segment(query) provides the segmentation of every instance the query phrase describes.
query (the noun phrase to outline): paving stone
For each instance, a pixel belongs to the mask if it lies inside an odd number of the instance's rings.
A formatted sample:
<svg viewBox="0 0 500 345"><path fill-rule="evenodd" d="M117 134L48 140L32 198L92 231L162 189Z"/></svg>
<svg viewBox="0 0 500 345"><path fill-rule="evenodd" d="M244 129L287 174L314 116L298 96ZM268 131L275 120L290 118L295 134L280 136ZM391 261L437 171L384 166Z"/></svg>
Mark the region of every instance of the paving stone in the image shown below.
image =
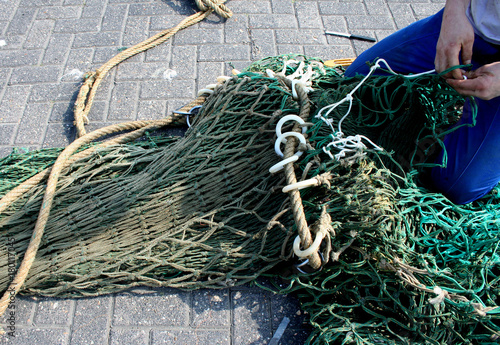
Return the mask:
<svg viewBox="0 0 500 345"><path fill-rule="evenodd" d="M323 30L313 29L289 30L284 30L280 29L276 31L276 44L295 44L299 45L320 44L326 44L326 39Z"/></svg>
<svg viewBox="0 0 500 345"><path fill-rule="evenodd" d="M271 2L272 6L272 12L276 14L293 14L295 10L294 9L294 5L293 7L294 2L289 0L274 0Z"/></svg>
<svg viewBox="0 0 500 345"><path fill-rule="evenodd" d="M100 17L103 15L101 15L104 9L104 3L100 2L91 4L88 1L84 3L84 4L81 16L81 18L91 18Z"/></svg>
<svg viewBox="0 0 500 345"><path fill-rule="evenodd" d="M12 143L17 127L17 125L13 124L4 124L0 125L0 145L9 145Z"/></svg>
<svg viewBox="0 0 500 345"><path fill-rule="evenodd" d="M5 325L10 324L9 319L14 319L16 329L19 326L28 326L32 325L37 299L33 297L16 296L14 300L10 303L8 308L9 314L5 314L0 317L0 324ZM10 314L10 312L14 312L14 315Z"/></svg>
<svg viewBox="0 0 500 345"><path fill-rule="evenodd" d="M326 32L327 31L348 32L347 25L344 16L323 16L322 21L323 19L323 24ZM328 44L333 45L345 45L349 44L350 40L346 38L330 35L324 35L327 40Z"/></svg>
<svg viewBox="0 0 500 345"><path fill-rule="evenodd" d="M160 61L170 61L171 57L172 40L169 40L149 50L145 53L145 62Z"/></svg>
<svg viewBox="0 0 500 345"><path fill-rule="evenodd" d="M91 70L92 61L93 61L94 50L92 48L88 48L74 49L74 48L70 50L66 63L66 67L64 73L65 75L69 73L74 70L78 70L81 72L86 72Z"/></svg>
<svg viewBox="0 0 500 345"><path fill-rule="evenodd" d="M45 6L55 6L62 5L63 1L64 0L21 0L19 4L19 6L38 6L36 7Z"/></svg>
<svg viewBox="0 0 500 345"><path fill-rule="evenodd" d="M168 79L168 70L170 70L169 63L167 62L130 62L126 61L117 67L116 81L137 80L164 79ZM172 77L172 79L176 79L178 77Z"/></svg>
<svg viewBox="0 0 500 345"><path fill-rule="evenodd" d="M214 331L190 330L179 330L157 331L152 330L152 340L151 344L154 345L166 344L171 345L199 344L230 345L231 341L230 332L226 331L212 330Z"/></svg>
<svg viewBox="0 0 500 345"><path fill-rule="evenodd" d="M107 31L108 32L86 33L76 34L73 44L73 48L92 47L115 46L118 46L120 42L121 32L116 31L111 32Z"/></svg>
<svg viewBox="0 0 500 345"><path fill-rule="evenodd" d="M236 291L232 293L234 321L234 335L233 342L235 345L242 344L264 344L268 342L272 336L270 316L270 303L269 296L264 293L257 293Z"/></svg>
<svg viewBox="0 0 500 345"><path fill-rule="evenodd" d="M215 43L215 44L223 42L223 28L215 29L199 29L193 28L190 30L185 30L180 32L174 37L175 45L202 45Z"/></svg>
<svg viewBox="0 0 500 345"><path fill-rule="evenodd" d="M58 103L54 103L51 114L49 119L49 123L52 122L64 122L69 123L73 121L74 119L74 115L73 110L74 106L72 103L64 102L56 102Z"/></svg>
<svg viewBox="0 0 500 345"><path fill-rule="evenodd" d="M296 297L291 295L273 295L271 302L271 310L272 324L273 332L275 332L280 325L284 317L286 317L290 320L287 328L295 330L302 330L304 329L310 332L311 328L308 322L307 318L307 314L302 311L300 304Z"/></svg>
<svg viewBox="0 0 500 345"><path fill-rule="evenodd" d="M121 52L121 48L114 46L116 47L97 47L95 48L93 57L92 62L94 64L99 63L104 63L106 62ZM131 60L127 60L128 63Z"/></svg>
<svg viewBox="0 0 500 345"><path fill-rule="evenodd" d="M2 50L17 50L21 49L24 42L26 38L26 35L22 35L10 34L2 38L5 42L5 44L2 48Z"/></svg>
<svg viewBox="0 0 500 345"><path fill-rule="evenodd" d="M127 9L127 5L123 4L117 4L115 5L108 5L104 14L101 26L101 31L121 31L123 27L126 16Z"/></svg>
<svg viewBox="0 0 500 345"><path fill-rule="evenodd" d="M394 29L394 22L390 16L372 16L358 15L356 16L351 16L347 17L348 28L354 33L354 30L365 29Z"/></svg>
<svg viewBox="0 0 500 345"><path fill-rule="evenodd" d="M128 328L122 328L115 327L111 330L110 339L110 345L149 345L149 333L147 330L141 329L136 330Z"/></svg>
<svg viewBox="0 0 500 345"><path fill-rule="evenodd" d="M228 331L231 325L230 314L230 294L229 290L201 290L193 292L193 314L192 327L198 330L200 329L215 328L227 328Z"/></svg>
<svg viewBox="0 0 500 345"><path fill-rule="evenodd" d="M425 4L413 3L411 5L416 15L417 19L422 19L432 15L436 13L441 10L444 6L444 3Z"/></svg>
<svg viewBox="0 0 500 345"><path fill-rule="evenodd" d="M107 119L110 120L131 120L135 119L136 115L136 111L135 106L137 102L138 94L139 87L137 82L117 82L114 87L112 96L109 103L110 103L109 112Z"/></svg>
<svg viewBox="0 0 500 345"><path fill-rule="evenodd" d="M11 85L18 84L31 84L40 83L55 82L59 79L59 75L61 71L61 66L25 66L23 67L19 67L14 69L11 76L10 81Z"/></svg>
<svg viewBox="0 0 500 345"><path fill-rule="evenodd" d="M139 43L143 41L149 37L148 31L149 23L149 17L129 17L126 24L121 43L124 46L131 46Z"/></svg>
<svg viewBox="0 0 500 345"><path fill-rule="evenodd" d="M73 122L69 123L49 123L46 130L45 137L42 144L42 148L65 147L67 146L75 140L76 130ZM61 307L57 307L57 316L65 314L60 311ZM71 322L69 318L67 322Z"/></svg>
<svg viewBox="0 0 500 345"><path fill-rule="evenodd" d="M30 50L12 51L4 50L0 52L0 68L5 67L14 67L37 64L43 52L42 50Z"/></svg>
<svg viewBox="0 0 500 345"><path fill-rule="evenodd" d="M66 19L79 18L82 12L82 8L78 6L65 6L61 7L46 7L40 8L37 14L37 19Z"/></svg>
<svg viewBox="0 0 500 345"><path fill-rule="evenodd" d="M109 0L109 3L142 3L151 2L151 0Z"/></svg>
<svg viewBox="0 0 500 345"><path fill-rule="evenodd" d="M137 113L137 120L154 120L164 118L166 114L166 102L163 100L145 100L139 102Z"/></svg>
<svg viewBox="0 0 500 345"><path fill-rule="evenodd" d="M187 17L183 14L173 13L175 14L161 15L157 15L150 18L150 25L149 29L153 31L161 31L175 27L179 23ZM196 28L196 25L190 29ZM182 31L178 32L182 34Z"/></svg>
<svg viewBox="0 0 500 345"><path fill-rule="evenodd" d="M23 145L30 144L41 144L44 138L48 117L50 116L51 106L49 103L36 103L32 104L28 104L20 121L15 142L16 145L23 144Z"/></svg>
<svg viewBox="0 0 500 345"><path fill-rule="evenodd" d="M220 52L224 50L224 61L241 60L248 60L250 56L250 50L248 46L243 46L236 44L226 44L222 45L208 45L199 47L199 61L220 61Z"/></svg>
<svg viewBox="0 0 500 345"><path fill-rule="evenodd" d="M59 33L75 33L92 32L96 32L99 30L100 22L101 22L100 18L86 18L82 19L78 18L79 19L58 19L55 23L54 32Z"/></svg>
<svg viewBox="0 0 500 345"><path fill-rule="evenodd" d="M361 2L344 2L322 1L318 3L319 9L319 13L322 15L337 15L335 16L344 15L358 15L365 14L366 10L364 4Z"/></svg>
<svg viewBox="0 0 500 345"><path fill-rule="evenodd" d="M129 13L128 11L129 16L153 16L158 15L175 14L175 10L170 6L166 6L161 3L151 3L149 4L131 4L129 8Z"/></svg>
<svg viewBox="0 0 500 345"><path fill-rule="evenodd" d="M270 13L272 12L271 8L271 4L269 0L255 0L251 1L243 0L232 0L229 6L234 13L256 14L261 13Z"/></svg>
<svg viewBox="0 0 500 345"><path fill-rule="evenodd" d="M189 325L189 311L190 305L188 292L176 292L172 295L172 290L168 289L153 294L122 294L116 296L113 323L115 325L148 325L175 326L180 327Z"/></svg>
<svg viewBox="0 0 500 345"><path fill-rule="evenodd" d="M8 86L6 87L4 95L0 104L0 123L18 123L24 112L26 105L26 101L30 92L31 86L25 86L17 85L15 86Z"/></svg>
<svg viewBox="0 0 500 345"><path fill-rule="evenodd" d="M249 17L245 15L241 15L235 14L232 20L227 22L224 26L224 38L226 43L232 43L247 44L249 41Z"/></svg>
<svg viewBox="0 0 500 345"><path fill-rule="evenodd" d="M364 0L365 5L367 10L368 15L378 15L391 16L391 14L388 6L385 0Z"/></svg>
<svg viewBox="0 0 500 345"><path fill-rule="evenodd" d="M268 56L273 56L277 54L276 49L276 45L274 39L274 32L267 30L256 30L252 29L250 32L251 46L251 57L253 61L258 60Z"/></svg>
<svg viewBox="0 0 500 345"><path fill-rule="evenodd" d="M3 90L9 79L12 69L10 68L0 68L0 102L1 100L1 95L3 92Z"/></svg>
<svg viewBox="0 0 500 345"><path fill-rule="evenodd" d="M72 44L72 34L52 34L44 54L43 61L44 64L53 64L64 65L69 52L70 47Z"/></svg>
<svg viewBox="0 0 500 345"><path fill-rule="evenodd" d="M250 22L249 27L253 29L276 28L282 29L291 28L297 28L298 26L297 19L295 15L287 14L256 14L249 17Z"/></svg>
<svg viewBox="0 0 500 345"><path fill-rule="evenodd" d="M304 49L302 46L296 45L279 44L278 46L277 44L277 54L281 55L284 54L304 54Z"/></svg>
<svg viewBox="0 0 500 345"><path fill-rule="evenodd" d="M198 80L197 81L198 85L198 89L205 88L206 85L213 84L217 82L217 77L224 75L224 64L221 62L199 62L197 65Z"/></svg>
<svg viewBox="0 0 500 345"><path fill-rule="evenodd" d="M394 16L394 20L398 29L403 28L416 21L416 18L410 5L408 4L401 4L389 4L390 9Z"/></svg>
<svg viewBox="0 0 500 345"><path fill-rule="evenodd" d="M24 43L24 48L29 49L44 48L51 35L52 29L54 25L54 20L36 20L33 24Z"/></svg>
<svg viewBox="0 0 500 345"><path fill-rule="evenodd" d="M191 99L187 99L177 98L179 99L169 100L167 103L167 110L166 114L170 114L174 111L179 109L188 104L193 100ZM178 133L180 134L175 134L178 135L182 135L182 133Z"/></svg>
<svg viewBox="0 0 500 345"><path fill-rule="evenodd" d="M36 12L36 8L32 7L19 7L16 12L7 29L6 34L9 35L15 34L19 35L23 35L27 33L31 24L32 19L33 19Z"/></svg>
<svg viewBox="0 0 500 345"><path fill-rule="evenodd" d="M319 13L318 6L316 2L299 2L295 5L296 7L296 11L298 23L300 28L304 28L313 29L315 28L322 29L322 22Z"/></svg>
<svg viewBox="0 0 500 345"><path fill-rule="evenodd" d="M72 316L75 301L71 300L64 300L53 298L42 298L38 301L34 320L36 324L64 325L71 325L73 314Z"/></svg>
<svg viewBox="0 0 500 345"><path fill-rule="evenodd" d="M15 1L3 1L1 2L0 3L0 20L3 21L9 21L15 12L16 12L17 4Z"/></svg>
<svg viewBox="0 0 500 345"><path fill-rule="evenodd" d="M63 345L68 344L69 329L55 329L33 328L16 327L15 335L14 339L8 336L2 336L0 339L0 344L59 344Z"/></svg>
<svg viewBox="0 0 500 345"><path fill-rule="evenodd" d="M76 302L76 306L71 336L71 344L107 344L109 335L112 296L104 296L99 298L92 298L78 299Z"/></svg>
<svg viewBox="0 0 500 345"><path fill-rule="evenodd" d="M0 146L0 158L2 158L6 157L10 155L12 151L12 147L10 146Z"/></svg>
<svg viewBox="0 0 500 345"><path fill-rule="evenodd" d="M29 95L28 102L47 102L66 101L70 102L76 100L77 95L79 90L79 84L71 83L51 83L47 84L40 84L31 86L31 91Z"/></svg>
<svg viewBox="0 0 500 345"><path fill-rule="evenodd" d="M84 4L86 0L64 0L64 4L65 6L68 5L82 5Z"/></svg>
<svg viewBox="0 0 500 345"><path fill-rule="evenodd" d="M103 102L105 101L99 101L95 100L92 105L91 109L88 115L89 121L93 122L98 121L105 121L103 120L107 117L109 106L110 106L109 101ZM71 115L72 120L72 122L74 118L74 114ZM73 103L70 104L73 106Z"/></svg>
<svg viewBox="0 0 500 345"><path fill-rule="evenodd" d="M197 70L197 63L196 59L197 55L197 46L174 46L172 49L172 53L171 68L176 74L175 79L195 79Z"/></svg>

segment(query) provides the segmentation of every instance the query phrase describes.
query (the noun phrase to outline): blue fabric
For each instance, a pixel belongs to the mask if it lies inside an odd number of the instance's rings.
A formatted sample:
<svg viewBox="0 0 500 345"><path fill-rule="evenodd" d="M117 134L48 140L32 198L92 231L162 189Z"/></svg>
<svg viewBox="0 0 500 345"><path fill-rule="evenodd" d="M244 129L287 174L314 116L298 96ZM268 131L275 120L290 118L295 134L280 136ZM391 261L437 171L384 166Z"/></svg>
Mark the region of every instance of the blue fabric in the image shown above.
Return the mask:
<svg viewBox="0 0 500 345"><path fill-rule="evenodd" d="M500 97L487 101L476 99L478 113L475 126L463 126L443 138L447 153L447 167L443 168L437 167L432 169L430 174L434 190L442 193L456 204L464 204L475 200L483 196L493 189L500 181ZM439 36L442 18L442 10L433 16L416 22L384 39L360 55L346 71L345 76L352 76L359 74L367 75L369 68L366 62L372 62L379 58L384 58L395 72L405 74L422 72L434 69L434 61L436 53L436 46ZM492 44L477 36L474 41L472 61L474 69L491 62L500 61L500 47ZM467 101L464 107L464 113L458 125L465 123L471 123L470 103ZM437 162L442 162L442 152L437 158Z"/></svg>

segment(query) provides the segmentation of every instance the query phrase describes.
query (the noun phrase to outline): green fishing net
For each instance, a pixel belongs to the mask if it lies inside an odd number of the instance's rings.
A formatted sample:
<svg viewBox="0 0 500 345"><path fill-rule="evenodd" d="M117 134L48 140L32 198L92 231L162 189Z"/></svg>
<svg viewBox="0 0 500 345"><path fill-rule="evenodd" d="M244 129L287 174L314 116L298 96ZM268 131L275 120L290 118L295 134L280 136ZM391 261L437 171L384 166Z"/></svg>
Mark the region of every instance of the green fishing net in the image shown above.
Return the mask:
<svg viewBox="0 0 500 345"><path fill-rule="evenodd" d="M497 252L500 226L498 189L472 204L456 206L440 194L431 192L418 185L419 171L433 165L429 157L443 149L442 138L459 117L464 100L434 74L411 78L385 73L367 78L360 87L363 77L344 78L342 69L325 67L319 59L291 55L265 58L215 89L183 138L150 137L143 141L101 149L68 167L59 181L55 201L40 248L22 293L74 297L112 293L137 285L178 287L188 289L205 287L218 288L254 281L259 276L279 277L272 291L297 294L303 309L309 313L313 331L307 342L311 344L494 344L500 332L498 316L499 260ZM307 224L319 223L325 210L331 218L326 236L319 249L323 262L321 270L284 276L279 267L300 264L291 247L299 231L292 215L293 204L281 190L288 183L281 172L271 174L268 170L282 159L274 151L277 122L286 115L299 114L304 104L294 99L293 84L289 79L295 79L308 88L312 110L305 122L307 143L295 149L303 152L294 165L299 181L324 176L320 184L299 191ZM42 182L0 214L1 246L14 237L16 253L23 253L29 242L45 188ZM1 195L54 162L59 150L43 150L7 157L0 162ZM364 144L335 158L342 152L330 143L356 134ZM341 103L327 115L323 107L340 102L352 91L352 102ZM0 288L5 292L9 276L0 272ZM7 253L1 253L0 263L7 263ZM290 123L282 131L291 131Z"/></svg>

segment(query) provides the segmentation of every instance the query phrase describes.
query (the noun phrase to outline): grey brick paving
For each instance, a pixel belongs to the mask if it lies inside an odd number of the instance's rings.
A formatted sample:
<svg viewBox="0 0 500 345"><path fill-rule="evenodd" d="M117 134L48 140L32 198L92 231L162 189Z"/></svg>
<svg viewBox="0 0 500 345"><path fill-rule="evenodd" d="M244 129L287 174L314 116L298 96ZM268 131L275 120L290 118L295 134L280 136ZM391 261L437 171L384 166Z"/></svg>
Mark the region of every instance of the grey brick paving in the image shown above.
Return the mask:
<svg viewBox="0 0 500 345"><path fill-rule="evenodd" d="M325 30L343 31L368 35L380 40L395 31L442 8L444 0L230 0L226 3L235 13L228 21L211 14L205 21L185 30L169 41L125 62L111 72L101 84L91 113L89 131L111 124L134 119L158 119L190 101L198 90L211 83L221 74L229 74L232 68L242 69L253 60L274 54L303 53L327 59L352 57L371 47L370 43L323 35ZM6 43L0 46L0 158L9 154L13 148L30 150L43 147L67 146L75 137L72 110L84 72L98 67L121 50L176 24L197 10L192 0L10 0L0 2L0 39ZM266 344L285 316L291 319L280 344L303 344L309 333L306 318L294 296L278 296L251 286L219 290L181 291L173 289L138 289L118 294L93 298L69 299L19 296L16 300L16 337L0 337L0 344L59 344L63 345L88 344L222 344L227 345ZM4 326L9 324L8 315L4 315L0 320ZM175 77L166 78L168 70L177 72Z"/></svg>

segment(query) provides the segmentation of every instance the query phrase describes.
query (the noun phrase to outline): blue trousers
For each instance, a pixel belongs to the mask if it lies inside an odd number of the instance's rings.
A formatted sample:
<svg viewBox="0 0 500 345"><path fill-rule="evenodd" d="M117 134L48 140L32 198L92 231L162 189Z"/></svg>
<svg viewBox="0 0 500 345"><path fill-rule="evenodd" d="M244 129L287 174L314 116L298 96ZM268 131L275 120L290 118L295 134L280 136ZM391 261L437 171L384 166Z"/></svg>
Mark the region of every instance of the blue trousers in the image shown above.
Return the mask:
<svg viewBox="0 0 500 345"><path fill-rule="evenodd" d="M447 166L443 168L438 167L432 168L430 175L434 190L443 194L456 204L464 204L475 200L483 196L493 189L500 182L500 96L488 101L475 98L478 108L478 112L475 126L463 126L445 136L444 141L447 154ZM369 68L365 62L372 62L379 58L384 58L395 72L404 74L418 73L434 69L434 61L436 53L436 46L440 31L442 16L442 11L434 15L414 23L384 39L360 55L346 71L345 76L353 76L357 74L367 75ZM476 35L473 48L472 64L474 69L489 63L500 61L500 46L494 45L484 40ZM462 117L457 125L471 122L471 107L467 100ZM437 162L442 163L443 152L437 158Z"/></svg>

